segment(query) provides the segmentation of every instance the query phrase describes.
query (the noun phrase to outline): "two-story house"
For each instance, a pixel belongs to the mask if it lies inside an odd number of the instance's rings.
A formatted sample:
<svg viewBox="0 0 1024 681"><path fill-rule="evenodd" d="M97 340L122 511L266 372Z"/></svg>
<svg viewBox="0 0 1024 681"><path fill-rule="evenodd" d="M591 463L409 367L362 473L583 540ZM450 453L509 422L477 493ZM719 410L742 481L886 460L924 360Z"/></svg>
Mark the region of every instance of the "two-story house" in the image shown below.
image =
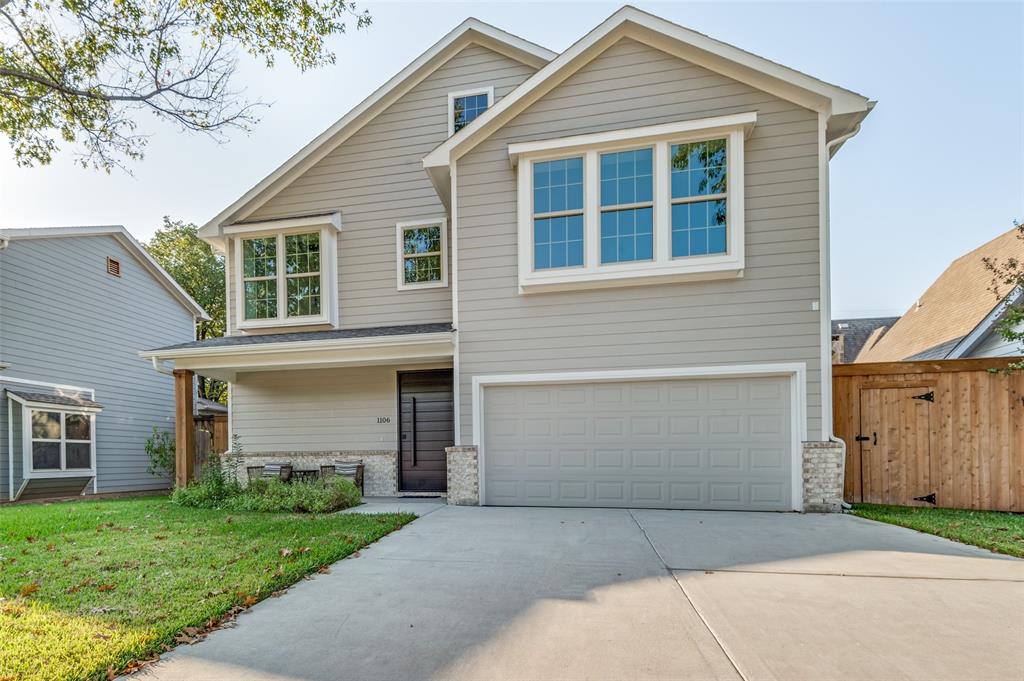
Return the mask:
<svg viewBox="0 0 1024 681"><path fill-rule="evenodd" d="M148 346L194 341L196 319L207 319L206 313L122 226L87 226L83 227L0 229L0 502L82 494L167 489L171 480L150 474L145 445L154 428L175 430L175 396L172 378L155 372L137 353Z"/></svg>
<svg viewBox="0 0 1024 681"><path fill-rule="evenodd" d="M843 448L831 440L828 209L828 160L857 130L873 105L867 98L627 6L559 54L470 18L203 227L200 234L227 256L230 333L224 338L152 350L148 357L230 381L230 428L253 460L287 459L298 465L337 458L362 459L367 466L367 494L447 493L450 502L519 505L791 510L837 507Z"/></svg>

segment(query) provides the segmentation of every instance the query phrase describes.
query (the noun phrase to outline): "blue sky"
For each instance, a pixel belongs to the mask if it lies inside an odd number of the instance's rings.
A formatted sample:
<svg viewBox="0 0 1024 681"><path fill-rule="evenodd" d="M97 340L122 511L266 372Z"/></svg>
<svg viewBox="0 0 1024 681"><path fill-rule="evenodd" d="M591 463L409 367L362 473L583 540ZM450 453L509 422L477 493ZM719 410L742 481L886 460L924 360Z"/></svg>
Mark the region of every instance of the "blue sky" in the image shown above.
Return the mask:
<svg viewBox="0 0 1024 681"><path fill-rule="evenodd" d="M902 313L953 258L1011 228L1013 219L1024 217L1024 3L658 3L636 2L637 6L696 30L878 100L860 135L846 145L832 162L833 316L837 317ZM268 72L255 62L243 61L239 75L250 96L274 103L251 134L235 134L226 145L155 126L145 161L133 165L134 176L78 169L67 155L45 169L18 169L8 153L0 154L0 223L1 227L117 223L148 240L165 214L201 224L222 209L470 14L560 52L620 6L618 2L539 3L363 3L375 16L370 30L336 38L337 66L303 75L283 64Z"/></svg>

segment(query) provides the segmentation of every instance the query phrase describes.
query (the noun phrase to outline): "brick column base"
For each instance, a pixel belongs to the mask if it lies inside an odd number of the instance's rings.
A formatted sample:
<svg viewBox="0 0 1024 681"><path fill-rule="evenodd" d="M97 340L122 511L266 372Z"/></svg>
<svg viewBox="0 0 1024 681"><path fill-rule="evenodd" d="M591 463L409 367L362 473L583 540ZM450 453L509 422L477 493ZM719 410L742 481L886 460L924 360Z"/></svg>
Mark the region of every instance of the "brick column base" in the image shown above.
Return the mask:
<svg viewBox="0 0 1024 681"><path fill-rule="evenodd" d="M447 503L451 505L480 506L478 467L478 451L476 446L455 446L446 448L447 470Z"/></svg>
<svg viewBox="0 0 1024 681"><path fill-rule="evenodd" d="M842 444L829 441L802 442L803 480L803 511L820 513L840 512L842 508L845 467L845 452Z"/></svg>

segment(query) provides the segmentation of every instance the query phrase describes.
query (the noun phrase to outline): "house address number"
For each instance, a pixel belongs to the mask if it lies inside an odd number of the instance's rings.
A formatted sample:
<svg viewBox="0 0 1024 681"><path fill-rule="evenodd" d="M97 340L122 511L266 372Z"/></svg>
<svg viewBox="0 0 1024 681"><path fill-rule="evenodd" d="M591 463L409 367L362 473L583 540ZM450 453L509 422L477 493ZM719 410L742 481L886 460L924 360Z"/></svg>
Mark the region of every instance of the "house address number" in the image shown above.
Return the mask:
<svg viewBox="0 0 1024 681"><path fill-rule="evenodd" d="M381 416L377 417L377 423L380 424L389 424L391 421L390 417L384 416Z"/></svg>

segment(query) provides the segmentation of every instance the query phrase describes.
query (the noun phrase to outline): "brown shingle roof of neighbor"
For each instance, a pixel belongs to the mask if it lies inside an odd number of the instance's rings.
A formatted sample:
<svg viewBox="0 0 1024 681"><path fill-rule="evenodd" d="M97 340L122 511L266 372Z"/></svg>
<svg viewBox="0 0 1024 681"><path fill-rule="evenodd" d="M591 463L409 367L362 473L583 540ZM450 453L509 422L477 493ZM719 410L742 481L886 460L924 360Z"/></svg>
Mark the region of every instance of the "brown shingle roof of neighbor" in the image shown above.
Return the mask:
<svg viewBox="0 0 1024 681"><path fill-rule="evenodd" d="M988 257L1003 260L1010 257L1024 259L1024 240L1016 227L953 261L914 304L873 347L861 353L855 362L877 362L945 358L961 339L968 335L1001 301L991 290L992 276L986 269L982 259ZM1001 292L1003 296L1011 292L1007 289Z"/></svg>
<svg viewBox="0 0 1024 681"><path fill-rule="evenodd" d="M18 391L7 389L8 393L29 402L48 404L59 406L76 407L94 409L102 409L102 405L92 400L76 396L56 395L41 393L37 393Z"/></svg>

